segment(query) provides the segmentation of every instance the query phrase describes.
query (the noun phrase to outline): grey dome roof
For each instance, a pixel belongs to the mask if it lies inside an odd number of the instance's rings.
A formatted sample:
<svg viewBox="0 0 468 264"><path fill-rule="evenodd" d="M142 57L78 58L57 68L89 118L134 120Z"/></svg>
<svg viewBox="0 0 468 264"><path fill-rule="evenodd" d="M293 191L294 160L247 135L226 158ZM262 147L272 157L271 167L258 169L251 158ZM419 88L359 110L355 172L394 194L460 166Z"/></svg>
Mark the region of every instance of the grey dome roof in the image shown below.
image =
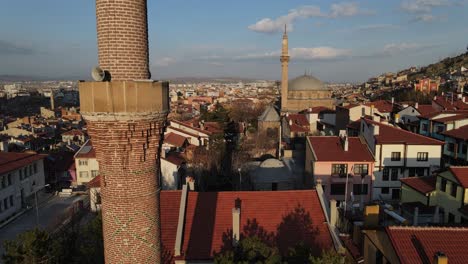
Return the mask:
<svg viewBox="0 0 468 264"><path fill-rule="evenodd" d="M293 91L301 91L320 90L328 90L326 86L318 79L312 76L308 75L302 75L290 81L288 85L288 90Z"/></svg>
<svg viewBox="0 0 468 264"><path fill-rule="evenodd" d="M276 159L268 159L263 161L256 170L253 176L253 180L258 183L263 182L279 182L290 181L292 176L291 172L287 166L281 161Z"/></svg>

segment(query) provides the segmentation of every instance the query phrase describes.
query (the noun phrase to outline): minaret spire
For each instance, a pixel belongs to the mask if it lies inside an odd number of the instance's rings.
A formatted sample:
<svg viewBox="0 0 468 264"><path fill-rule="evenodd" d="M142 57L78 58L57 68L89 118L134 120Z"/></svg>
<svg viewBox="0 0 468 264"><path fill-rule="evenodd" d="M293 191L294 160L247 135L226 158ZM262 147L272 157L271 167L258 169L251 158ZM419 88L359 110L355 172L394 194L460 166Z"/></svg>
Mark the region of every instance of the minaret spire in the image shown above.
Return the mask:
<svg viewBox="0 0 468 264"><path fill-rule="evenodd" d="M289 56L288 39L287 30L287 26L285 23L284 30L284 31L282 43L282 52L280 60L281 61L282 71L281 93L281 112L286 112L287 110L288 84L288 66L290 58Z"/></svg>

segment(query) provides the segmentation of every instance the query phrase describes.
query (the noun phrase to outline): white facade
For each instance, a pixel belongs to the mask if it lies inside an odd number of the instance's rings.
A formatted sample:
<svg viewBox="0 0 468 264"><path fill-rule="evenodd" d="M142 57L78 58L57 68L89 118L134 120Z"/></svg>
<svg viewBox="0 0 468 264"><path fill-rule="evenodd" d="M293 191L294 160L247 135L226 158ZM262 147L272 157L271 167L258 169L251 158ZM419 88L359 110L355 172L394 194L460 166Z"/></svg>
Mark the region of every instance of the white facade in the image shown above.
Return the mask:
<svg viewBox="0 0 468 264"><path fill-rule="evenodd" d="M76 173L76 179L77 177L76 184L79 185L83 185L87 183L97 176L99 175L99 164L96 158L80 158L76 157L75 159Z"/></svg>
<svg viewBox="0 0 468 264"><path fill-rule="evenodd" d="M382 136L380 126L361 121L361 135L366 141L369 148L374 155L375 159L373 181L372 200L395 200L399 199L400 189L401 184L400 179L402 178L420 176L428 176L433 171L439 168L442 154L442 145L428 142L427 144L413 144L405 139L405 134L401 134L401 143L394 142L386 143L385 140L377 141L376 136ZM394 135L400 133L399 129L395 128L384 133L394 133ZM402 130L401 133L411 133Z"/></svg>
<svg viewBox="0 0 468 264"><path fill-rule="evenodd" d="M181 184L180 181L180 177L179 172L180 166L169 161L161 157L160 161L161 165L162 189L165 190L177 190L179 185Z"/></svg>
<svg viewBox="0 0 468 264"><path fill-rule="evenodd" d="M40 191L45 186L45 178L43 160L37 160L17 169L0 175L0 222L5 220L22 209L33 196L35 192Z"/></svg>

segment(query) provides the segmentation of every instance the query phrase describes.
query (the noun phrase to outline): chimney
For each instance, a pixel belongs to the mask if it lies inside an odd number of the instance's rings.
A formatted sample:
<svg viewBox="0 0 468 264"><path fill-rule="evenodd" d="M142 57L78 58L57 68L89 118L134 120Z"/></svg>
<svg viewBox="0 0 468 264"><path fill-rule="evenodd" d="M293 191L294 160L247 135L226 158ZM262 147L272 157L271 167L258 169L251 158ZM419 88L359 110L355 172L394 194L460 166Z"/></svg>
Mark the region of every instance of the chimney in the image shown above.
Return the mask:
<svg viewBox="0 0 468 264"><path fill-rule="evenodd" d="M419 214L419 208L417 207L415 207L413 217L413 226L418 226Z"/></svg>
<svg viewBox="0 0 468 264"><path fill-rule="evenodd" d="M399 114L395 114L395 115L394 119L396 120L394 120L395 122L396 123L400 123L400 115Z"/></svg>
<svg viewBox="0 0 468 264"><path fill-rule="evenodd" d="M177 227L175 245L174 252L174 256L180 256L182 252L182 248L183 238L184 228L186 209L187 204L188 190L187 185L183 185L181 193L181 197L179 209L179 214Z"/></svg>
<svg viewBox="0 0 468 264"><path fill-rule="evenodd" d="M369 205L365 207L364 212L364 224L366 228L374 228L378 227L379 221L379 212L380 208L379 205Z"/></svg>
<svg viewBox="0 0 468 264"><path fill-rule="evenodd" d="M289 126L292 126L293 122L290 118L289 122Z"/></svg>
<svg viewBox="0 0 468 264"><path fill-rule="evenodd" d="M347 136L343 137L343 148L346 153L349 149L349 140Z"/></svg>
<svg viewBox="0 0 468 264"><path fill-rule="evenodd" d="M392 105L394 104L395 100L395 98L393 97L391 97L391 101Z"/></svg>
<svg viewBox="0 0 468 264"><path fill-rule="evenodd" d="M330 224L332 227L336 226L338 210L337 212L337 201L333 199L331 200L330 201Z"/></svg>
<svg viewBox="0 0 468 264"><path fill-rule="evenodd" d="M415 107L413 108L418 109L419 107L419 103L417 101L415 104Z"/></svg>
<svg viewBox="0 0 468 264"><path fill-rule="evenodd" d="M433 264L448 264L448 258L445 253L438 251L440 252L438 252L434 255Z"/></svg>
<svg viewBox="0 0 468 264"><path fill-rule="evenodd" d="M373 125L373 134L374 136L379 135L379 128L381 128L377 125Z"/></svg>
<svg viewBox="0 0 468 264"><path fill-rule="evenodd" d="M233 223L232 227L233 231L232 238L232 244L233 246L237 246L239 242L240 238L240 223L241 205L241 201L238 197L235 202L235 206L232 210L232 219Z"/></svg>
<svg viewBox="0 0 468 264"><path fill-rule="evenodd" d="M434 96L433 100L437 100L437 96Z"/></svg>
<svg viewBox="0 0 468 264"><path fill-rule="evenodd" d="M462 96L462 102L465 103L466 103L466 97L464 96Z"/></svg>

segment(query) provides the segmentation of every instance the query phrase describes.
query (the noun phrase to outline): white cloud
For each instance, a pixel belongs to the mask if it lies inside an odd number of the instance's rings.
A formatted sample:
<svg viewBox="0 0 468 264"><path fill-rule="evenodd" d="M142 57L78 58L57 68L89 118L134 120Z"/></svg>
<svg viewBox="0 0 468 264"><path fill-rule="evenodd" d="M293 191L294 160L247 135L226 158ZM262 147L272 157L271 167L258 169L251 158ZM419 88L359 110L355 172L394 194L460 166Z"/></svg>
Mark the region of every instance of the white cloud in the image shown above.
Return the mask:
<svg viewBox="0 0 468 264"><path fill-rule="evenodd" d="M325 13L317 6L303 6L289 11L288 14L281 16L275 19L269 18L264 18L253 24L247 27L253 31L263 33L271 33L280 32L284 29L284 25L288 25L288 30L293 30L294 23L299 19L305 19L313 17L325 17L330 18L347 17L361 15L365 15L374 14L374 11L366 10L359 8L358 4L353 2L341 2L343 3L332 4L329 13Z"/></svg>
<svg viewBox="0 0 468 264"><path fill-rule="evenodd" d="M327 60L347 57L351 55L351 50L334 48L333 47L321 46L323 47L301 48L292 48L290 51L290 55L293 59L310 60ZM275 58L281 56L281 51L279 50L277 51L251 54L239 56L235 58L239 60L248 59L256 59Z"/></svg>
<svg viewBox="0 0 468 264"><path fill-rule="evenodd" d="M434 7L436 7L447 6L451 4L449 0L404 0L401 4L401 8L405 11L411 13L426 13L431 12Z"/></svg>
<svg viewBox="0 0 468 264"><path fill-rule="evenodd" d="M249 29L253 31L265 33L271 33L283 31L284 25L287 25L289 30L293 30L293 24L297 19L302 18L318 17L322 17L327 16L321 12L320 7L314 6L303 6L296 9L291 9L287 15L281 16L275 19L268 18L264 18L252 25L248 26Z"/></svg>
<svg viewBox="0 0 468 264"><path fill-rule="evenodd" d="M165 57L163 58L162 58L156 61L155 65L161 67L166 67L173 64L177 62L177 60L173 58L169 57Z"/></svg>
<svg viewBox="0 0 468 264"><path fill-rule="evenodd" d="M368 24L370 25L365 25L357 27L356 30L361 31L375 30L392 29L398 28L398 26L397 25L387 24Z"/></svg>
<svg viewBox="0 0 468 264"><path fill-rule="evenodd" d="M381 55L393 55L410 52L413 51L418 51L436 46L434 45L427 44L413 43L408 43L404 42L402 43L394 43L386 44L381 52Z"/></svg>

